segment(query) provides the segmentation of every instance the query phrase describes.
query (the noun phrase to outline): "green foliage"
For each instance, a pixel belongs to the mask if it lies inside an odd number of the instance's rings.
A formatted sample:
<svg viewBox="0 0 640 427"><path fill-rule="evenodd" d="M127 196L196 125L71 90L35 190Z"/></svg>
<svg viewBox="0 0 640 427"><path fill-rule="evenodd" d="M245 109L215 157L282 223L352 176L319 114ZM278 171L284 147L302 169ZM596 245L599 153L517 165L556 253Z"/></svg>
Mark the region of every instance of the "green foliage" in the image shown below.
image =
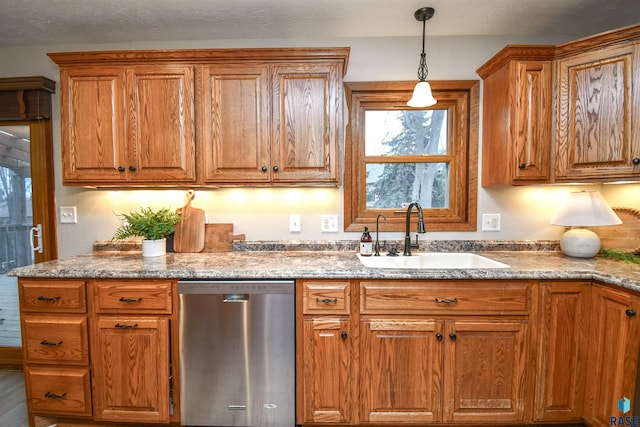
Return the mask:
<svg viewBox="0 0 640 427"><path fill-rule="evenodd" d="M631 263L640 264L640 256L635 255L631 253L626 253L617 251L612 249L608 249L602 248L599 253L599 255L605 257L626 262L627 263Z"/></svg>
<svg viewBox="0 0 640 427"><path fill-rule="evenodd" d="M119 218L126 220L126 224L123 225L116 230L113 239L123 239L131 237L140 236L148 240L156 240L164 238L174 232L176 224L182 220L181 214L168 208L163 208L156 211L149 207L145 208L141 208L139 212L131 212L127 214L118 215Z"/></svg>

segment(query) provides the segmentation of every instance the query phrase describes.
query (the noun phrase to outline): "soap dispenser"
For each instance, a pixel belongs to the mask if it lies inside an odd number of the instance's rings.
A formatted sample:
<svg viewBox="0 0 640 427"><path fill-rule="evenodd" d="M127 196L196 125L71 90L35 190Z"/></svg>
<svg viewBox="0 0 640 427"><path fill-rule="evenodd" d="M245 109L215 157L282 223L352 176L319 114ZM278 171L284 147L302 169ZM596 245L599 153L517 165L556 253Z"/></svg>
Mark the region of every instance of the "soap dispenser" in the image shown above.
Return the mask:
<svg viewBox="0 0 640 427"><path fill-rule="evenodd" d="M368 226L364 226L364 231L360 239L360 256L371 256L373 251L373 247L372 238L368 230Z"/></svg>

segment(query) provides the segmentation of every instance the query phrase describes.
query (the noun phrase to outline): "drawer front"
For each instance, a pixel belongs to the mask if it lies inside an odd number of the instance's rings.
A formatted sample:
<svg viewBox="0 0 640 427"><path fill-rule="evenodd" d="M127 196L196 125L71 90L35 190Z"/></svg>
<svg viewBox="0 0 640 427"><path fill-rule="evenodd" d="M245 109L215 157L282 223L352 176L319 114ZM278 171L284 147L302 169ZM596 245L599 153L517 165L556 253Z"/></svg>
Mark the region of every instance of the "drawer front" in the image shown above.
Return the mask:
<svg viewBox="0 0 640 427"><path fill-rule="evenodd" d="M21 303L21 307L24 312L53 312L76 313L86 313L86 289L84 280L47 280L19 279Z"/></svg>
<svg viewBox="0 0 640 427"><path fill-rule="evenodd" d="M350 303L350 283L347 281L303 281L303 314L348 314Z"/></svg>
<svg viewBox="0 0 640 427"><path fill-rule="evenodd" d="M528 314L530 302L529 293L529 283L524 281L363 281L360 284L360 310L362 314L377 313L444 314L448 313L481 314Z"/></svg>
<svg viewBox="0 0 640 427"><path fill-rule="evenodd" d="M66 367L54 368L34 367L26 366L25 371L25 378L27 393L31 411L36 414L54 414L80 416L91 416L92 412L91 404L90 375L88 368L70 368Z"/></svg>
<svg viewBox="0 0 640 427"><path fill-rule="evenodd" d="M80 364L89 365L87 318L78 316L59 316L55 317L25 316L23 321L24 351L27 362L32 363Z"/></svg>
<svg viewBox="0 0 640 427"><path fill-rule="evenodd" d="M95 312L100 313L140 313L171 314L172 310L172 282L167 280L132 281L112 280L102 280L92 282L94 289Z"/></svg>

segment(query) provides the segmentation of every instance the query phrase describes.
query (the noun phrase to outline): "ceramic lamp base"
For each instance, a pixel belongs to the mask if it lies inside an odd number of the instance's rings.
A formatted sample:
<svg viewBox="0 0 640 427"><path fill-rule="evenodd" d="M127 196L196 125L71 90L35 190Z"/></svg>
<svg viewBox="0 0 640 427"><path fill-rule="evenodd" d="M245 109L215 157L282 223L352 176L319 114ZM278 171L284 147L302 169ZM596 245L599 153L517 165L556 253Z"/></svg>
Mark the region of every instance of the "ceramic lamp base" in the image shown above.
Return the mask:
<svg viewBox="0 0 640 427"><path fill-rule="evenodd" d="M593 232L587 229L581 228L575 228L567 231L560 237L560 246L564 254L571 257L584 258L592 258L599 252L601 245L599 237Z"/></svg>

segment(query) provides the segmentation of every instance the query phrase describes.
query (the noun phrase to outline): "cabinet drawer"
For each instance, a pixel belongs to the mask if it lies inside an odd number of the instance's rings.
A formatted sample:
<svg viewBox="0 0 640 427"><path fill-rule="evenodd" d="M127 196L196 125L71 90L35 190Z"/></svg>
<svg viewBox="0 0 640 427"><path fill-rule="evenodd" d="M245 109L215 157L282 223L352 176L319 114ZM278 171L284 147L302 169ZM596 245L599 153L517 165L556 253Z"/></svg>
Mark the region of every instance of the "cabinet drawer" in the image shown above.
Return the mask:
<svg viewBox="0 0 640 427"><path fill-rule="evenodd" d="M21 307L24 312L54 312L77 313L86 313L86 294L85 281L81 280L45 280L19 279L21 299Z"/></svg>
<svg viewBox="0 0 640 427"><path fill-rule="evenodd" d="M360 285L360 312L365 314L374 313L399 313L444 314L452 312L470 314L527 314L529 307L529 283L525 281L371 281L362 281Z"/></svg>
<svg viewBox="0 0 640 427"><path fill-rule="evenodd" d="M349 314L350 298L349 292L351 284L347 281L305 281L303 284L303 314Z"/></svg>
<svg viewBox="0 0 640 427"><path fill-rule="evenodd" d="M56 414L80 416L88 416L92 415L90 387L90 374L88 368L76 368L62 367L48 368L27 366L25 370L25 380L27 391L27 398L30 403L30 410L36 414Z"/></svg>
<svg viewBox="0 0 640 427"><path fill-rule="evenodd" d="M24 316L23 329L26 361L32 363L80 364L88 365L88 333L86 317L74 316L46 317L38 316Z"/></svg>
<svg viewBox="0 0 640 427"><path fill-rule="evenodd" d="M167 280L131 281L105 280L93 281L95 311L98 313L142 313L171 314L172 310L172 282Z"/></svg>

